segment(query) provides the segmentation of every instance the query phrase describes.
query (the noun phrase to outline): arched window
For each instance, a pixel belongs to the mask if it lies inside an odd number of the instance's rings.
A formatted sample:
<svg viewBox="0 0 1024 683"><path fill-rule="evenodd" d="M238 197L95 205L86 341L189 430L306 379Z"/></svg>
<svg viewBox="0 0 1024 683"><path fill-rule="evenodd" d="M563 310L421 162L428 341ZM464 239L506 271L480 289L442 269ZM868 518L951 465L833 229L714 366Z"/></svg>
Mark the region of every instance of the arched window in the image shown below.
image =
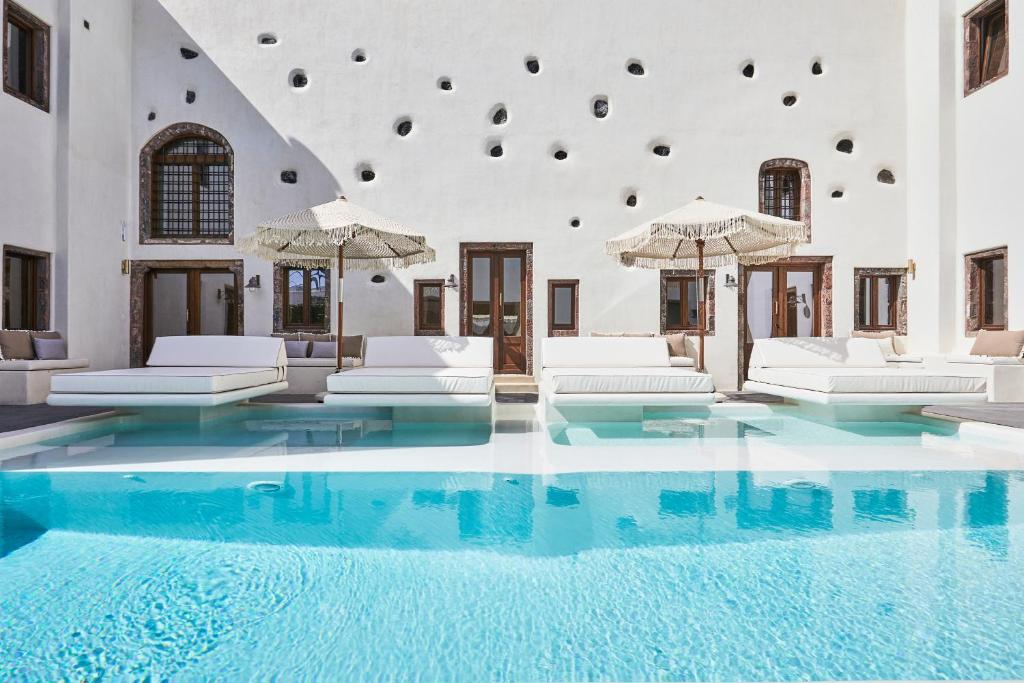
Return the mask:
<svg viewBox="0 0 1024 683"><path fill-rule="evenodd" d="M766 161L761 164L759 175L759 212L803 222L807 225L809 239L811 220L811 190L809 169L807 163L798 159L780 158Z"/></svg>
<svg viewBox="0 0 1024 683"><path fill-rule="evenodd" d="M225 138L215 131L199 124L183 123L169 127L152 138L143 149L140 158L140 243L170 242L177 243L233 243L233 153Z"/></svg>

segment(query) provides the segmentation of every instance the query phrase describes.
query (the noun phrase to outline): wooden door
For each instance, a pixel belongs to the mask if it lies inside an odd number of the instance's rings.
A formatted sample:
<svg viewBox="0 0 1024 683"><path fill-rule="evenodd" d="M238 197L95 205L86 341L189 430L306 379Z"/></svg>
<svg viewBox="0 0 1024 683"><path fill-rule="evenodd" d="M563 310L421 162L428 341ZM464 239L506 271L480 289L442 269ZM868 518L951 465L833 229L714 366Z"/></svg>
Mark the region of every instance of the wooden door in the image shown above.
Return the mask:
<svg viewBox="0 0 1024 683"><path fill-rule="evenodd" d="M821 264L793 265L748 266L744 271L746 304L744 312L744 377L755 339L778 337L800 337L821 336Z"/></svg>
<svg viewBox="0 0 1024 683"><path fill-rule="evenodd" d="M494 369L496 373L525 374L527 367L526 329L528 308L526 274L526 251L470 251L466 253L468 280L465 284L468 289L468 319L462 322L468 336L491 337L494 342Z"/></svg>
<svg viewBox="0 0 1024 683"><path fill-rule="evenodd" d="M237 282L234 273L225 269L183 268L153 268L146 274L144 298L144 355L148 356L155 338L162 336L201 335L239 335L238 320Z"/></svg>

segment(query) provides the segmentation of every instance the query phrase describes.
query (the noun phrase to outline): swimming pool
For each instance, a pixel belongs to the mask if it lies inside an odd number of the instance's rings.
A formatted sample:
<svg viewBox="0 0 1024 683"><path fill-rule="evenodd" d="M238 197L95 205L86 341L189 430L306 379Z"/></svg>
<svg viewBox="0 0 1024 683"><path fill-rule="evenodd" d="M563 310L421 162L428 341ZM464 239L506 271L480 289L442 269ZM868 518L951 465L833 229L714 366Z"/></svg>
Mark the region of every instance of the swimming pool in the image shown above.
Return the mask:
<svg viewBox="0 0 1024 683"><path fill-rule="evenodd" d="M1019 678L1024 676L1024 475L1020 472L722 472L594 473L545 476L473 473L1 473L0 677L7 679L130 677L338 679L399 678L451 680Z"/></svg>

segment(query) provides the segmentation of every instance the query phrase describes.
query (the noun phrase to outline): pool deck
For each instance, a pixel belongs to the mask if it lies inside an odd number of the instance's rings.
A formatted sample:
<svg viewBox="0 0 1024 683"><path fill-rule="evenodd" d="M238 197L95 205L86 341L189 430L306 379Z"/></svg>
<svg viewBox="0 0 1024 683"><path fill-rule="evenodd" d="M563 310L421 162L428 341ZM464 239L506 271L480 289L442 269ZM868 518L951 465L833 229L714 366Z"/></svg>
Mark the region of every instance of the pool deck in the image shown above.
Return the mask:
<svg viewBox="0 0 1024 683"><path fill-rule="evenodd" d="M55 407L43 404L23 406L0 406L0 434L53 424L76 418L105 413L106 409L98 408ZM929 406L922 409L922 414L934 417L984 423L1020 429L1024 429L1024 403L993 403L981 405L947 406ZM252 399L252 403L273 404L317 404L315 395L295 394L275 394ZM774 396L752 392L723 392L726 403L750 403L773 404L781 403L782 399Z"/></svg>

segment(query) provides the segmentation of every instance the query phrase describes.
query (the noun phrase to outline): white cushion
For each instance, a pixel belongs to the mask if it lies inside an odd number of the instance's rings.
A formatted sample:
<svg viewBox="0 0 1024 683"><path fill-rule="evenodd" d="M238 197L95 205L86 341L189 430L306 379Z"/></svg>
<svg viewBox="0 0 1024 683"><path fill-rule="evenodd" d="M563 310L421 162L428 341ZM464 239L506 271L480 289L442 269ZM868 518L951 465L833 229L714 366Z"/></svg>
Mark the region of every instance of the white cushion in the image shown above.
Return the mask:
<svg viewBox="0 0 1024 683"><path fill-rule="evenodd" d="M251 367L259 368L284 367L287 361L283 339L268 337L195 335L187 336L157 337L146 365L164 367L223 367L228 368Z"/></svg>
<svg viewBox="0 0 1024 683"><path fill-rule="evenodd" d="M55 370L85 368L89 366L89 361L85 359L74 359L42 360L35 359L31 360L8 360L0 361L0 371L20 371Z"/></svg>
<svg viewBox="0 0 1024 683"><path fill-rule="evenodd" d="M1014 366L1024 364L1024 360L1017 357L1003 357L991 356L969 355L949 355L944 360L949 363L958 363L980 365L1005 365Z"/></svg>
<svg viewBox="0 0 1024 683"><path fill-rule="evenodd" d="M596 393L705 393L716 391L710 375L677 368L618 368L599 367L595 368L545 368L541 374L548 390L557 394Z"/></svg>
<svg viewBox="0 0 1024 683"><path fill-rule="evenodd" d="M394 336L367 338L364 367L398 367L402 368L423 367L493 368L493 339L483 337L426 336Z"/></svg>
<svg viewBox="0 0 1024 683"><path fill-rule="evenodd" d="M801 337L799 338L776 338L758 339L754 341L749 367L754 368L768 367L781 368L815 368L869 367L884 368L886 361L876 340L868 338L845 338Z"/></svg>
<svg viewBox="0 0 1024 683"><path fill-rule="evenodd" d="M493 382L493 373L490 367L484 368L395 367L361 367L333 374L327 377L327 391L334 393L396 393L419 394L490 394Z"/></svg>
<svg viewBox="0 0 1024 683"><path fill-rule="evenodd" d="M127 369L54 375L51 380L51 393L115 393L162 394L187 393L218 393L278 382L282 379L282 373L278 368L221 367L148 367Z"/></svg>
<svg viewBox="0 0 1024 683"><path fill-rule="evenodd" d="M916 370L892 368L754 368L749 371L749 379L756 382L829 393L974 393L985 392L985 378L936 374Z"/></svg>
<svg viewBox="0 0 1024 683"><path fill-rule="evenodd" d="M543 367L548 368L560 367L571 368L597 368L670 367L669 353L667 344L663 338L637 337L559 337L543 339Z"/></svg>
<svg viewBox="0 0 1024 683"><path fill-rule="evenodd" d="M671 367L695 367L696 363L694 359L688 356L670 356L669 359Z"/></svg>
<svg viewBox="0 0 1024 683"><path fill-rule="evenodd" d="M288 358L287 363L289 368L300 367L337 367L336 358ZM355 358L343 357L343 367L353 367Z"/></svg>

